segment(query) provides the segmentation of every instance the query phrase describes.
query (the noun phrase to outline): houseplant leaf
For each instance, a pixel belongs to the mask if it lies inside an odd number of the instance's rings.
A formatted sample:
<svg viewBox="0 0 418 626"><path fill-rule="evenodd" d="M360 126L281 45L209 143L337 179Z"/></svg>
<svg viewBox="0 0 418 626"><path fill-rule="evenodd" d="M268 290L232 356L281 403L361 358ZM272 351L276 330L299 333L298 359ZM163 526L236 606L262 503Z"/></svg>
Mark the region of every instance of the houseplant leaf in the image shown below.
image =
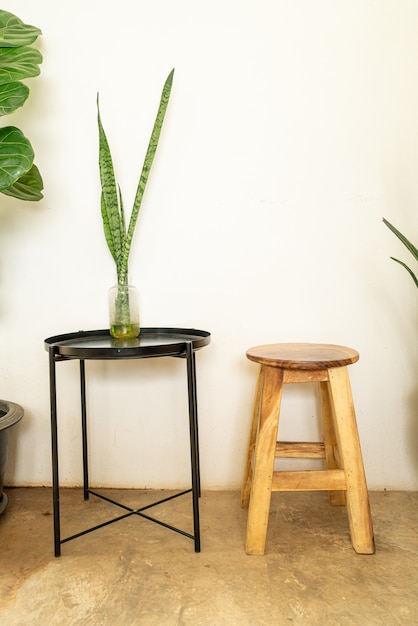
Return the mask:
<svg viewBox="0 0 418 626"><path fill-rule="evenodd" d="M34 26L25 23L16 16L4 10L0 10L0 47L11 47L29 45L33 43L41 33L40 29Z"/></svg>
<svg viewBox="0 0 418 626"><path fill-rule="evenodd" d="M393 232L409 251L418 262L418 250L411 241L404 236L400 231L387 220L384 217L383 220L384 224ZM418 280L416 276L413 271L409 268L407 264L400 260L393 257L390 258L404 267L408 272L414 281L415 284L418 288Z"/></svg>
<svg viewBox="0 0 418 626"><path fill-rule="evenodd" d="M1 191L1 193L19 199L26 201L38 201L43 198L42 189L43 191L43 180L37 167L34 163L31 169L17 180L14 184Z"/></svg>
<svg viewBox="0 0 418 626"><path fill-rule="evenodd" d="M418 262L418 249L395 227L387 220L384 217L383 219L384 224L400 239L400 240L415 258Z"/></svg>
<svg viewBox="0 0 418 626"><path fill-rule="evenodd" d="M414 282L417 288L418 286L418 280L416 276L412 270L402 261L396 258L392 257L390 257L390 258L404 267L408 272L414 281Z"/></svg>
<svg viewBox="0 0 418 626"><path fill-rule="evenodd" d="M157 148L162 127L170 96L174 73L174 68L166 79L162 92L160 102L144 161L138 184L127 231L121 192L118 188L116 181L111 153L107 138L102 124L98 97L97 101L99 138L99 168L102 191L101 198L101 208L104 231L108 246L116 265L118 281L122 283L127 280L129 255L133 236L145 189Z"/></svg>
<svg viewBox="0 0 418 626"><path fill-rule="evenodd" d="M31 169L34 157L34 153L31 145L29 141L18 128L11 126L0 128L0 192L14 184L17 180Z"/></svg>
<svg viewBox="0 0 418 626"><path fill-rule="evenodd" d="M39 65L42 61L42 56L40 52L34 48L27 46L10 48L0 47L0 84L12 82L40 75Z"/></svg>
<svg viewBox="0 0 418 626"><path fill-rule="evenodd" d="M121 257L124 229L122 233L122 225L121 212L119 204L119 198L112 158L107 138L101 120L99 104L99 98L97 98L98 121L99 135L99 168L102 191L101 198L101 210L105 236L109 249L116 264L118 270Z"/></svg>
<svg viewBox="0 0 418 626"><path fill-rule="evenodd" d="M18 82L14 82L12 83L4 84L0 85L0 116L11 114L17 109L23 106L29 95L29 88L24 83Z"/></svg>
<svg viewBox="0 0 418 626"><path fill-rule="evenodd" d="M128 263L130 250L136 224L149 175L156 152L171 92L174 74L174 69L172 69L167 78L163 87L159 106L151 135L144 161L135 197L127 233L125 238L121 262L121 275L126 278L128 270Z"/></svg>

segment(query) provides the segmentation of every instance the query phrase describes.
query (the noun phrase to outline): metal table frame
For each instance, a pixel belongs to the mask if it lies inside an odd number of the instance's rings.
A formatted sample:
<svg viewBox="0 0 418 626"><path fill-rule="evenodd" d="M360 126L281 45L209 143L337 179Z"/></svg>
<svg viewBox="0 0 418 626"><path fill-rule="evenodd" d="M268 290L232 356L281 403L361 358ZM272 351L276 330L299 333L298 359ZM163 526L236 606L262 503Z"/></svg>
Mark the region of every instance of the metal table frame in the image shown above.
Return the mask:
<svg viewBox="0 0 418 626"><path fill-rule="evenodd" d="M54 546L55 556L60 556L62 544L93 531L132 515L136 515L172 530L194 540L195 552L200 552L200 525L199 516L200 474L195 352L200 348L210 343L210 334L202 330L174 328L143 328L137 339L123 341L113 339L107 330L82 331L51 337L45 340L45 348L49 354L52 466L54 537ZM162 356L186 358L187 373L191 468L191 488L139 508L133 509L109 498L89 488L86 393L86 381L85 360L111 360L153 358ZM56 373L56 362L79 359L80 367L80 385L84 500L88 500L91 494L124 509L125 513L119 516L65 538L61 538L60 517L58 440ZM191 492L192 494L194 534L192 534L163 522L145 513L147 509Z"/></svg>

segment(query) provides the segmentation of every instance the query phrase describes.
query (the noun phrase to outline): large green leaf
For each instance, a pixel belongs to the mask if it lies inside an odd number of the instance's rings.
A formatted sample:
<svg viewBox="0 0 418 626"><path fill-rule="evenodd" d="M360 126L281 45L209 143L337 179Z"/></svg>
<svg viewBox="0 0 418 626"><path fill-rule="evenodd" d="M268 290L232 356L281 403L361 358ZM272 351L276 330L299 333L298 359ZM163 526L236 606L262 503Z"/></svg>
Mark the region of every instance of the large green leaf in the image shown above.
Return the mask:
<svg viewBox="0 0 418 626"><path fill-rule="evenodd" d="M42 34L41 30L34 26L24 23L16 16L4 10L0 10L0 47L12 47L29 45L36 41L37 37Z"/></svg>
<svg viewBox="0 0 418 626"><path fill-rule="evenodd" d="M18 82L0 85L0 116L11 114L25 103L29 95L29 88L24 83Z"/></svg>
<svg viewBox="0 0 418 626"><path fill-rule="evenodd" d="M28 46L24 46L17 48L0 48L0 84L13 82L32 77L37 77L40 73L39 63L42 63L42 54L37 50Z"/></svg>
<svg viewBox="0 0 418 626"><path fill-rule="evenodd" d="M40 201L43 197L42 191L43 189L43 181L37 166L34 164L28 172L22 176L12 185L1 192L6 195L26 201Z"/></svg>
<svg viewBox="0 0 418 626"><path fill-rule="evenodd" d="M25 103L29 95L29 89L21 80L37 76L40 72L39 65L42 61L42 54L31 47L41 33L41 29L25 23L10 12L0 9L0 116L9 115ZM22 200L38 200L42 198L43 181L37 167L33 165L34 153L30 142L18 128L11 126L0 128L0 192Z"/></svg>
<svg viewBox="0 0 418 626"><path fill-rule="evenodd" d="M14 184L17 180L31 169L34 157L34 153L31 145L29 141L20 130L12 126L0 128L0 192Z"/></svg>

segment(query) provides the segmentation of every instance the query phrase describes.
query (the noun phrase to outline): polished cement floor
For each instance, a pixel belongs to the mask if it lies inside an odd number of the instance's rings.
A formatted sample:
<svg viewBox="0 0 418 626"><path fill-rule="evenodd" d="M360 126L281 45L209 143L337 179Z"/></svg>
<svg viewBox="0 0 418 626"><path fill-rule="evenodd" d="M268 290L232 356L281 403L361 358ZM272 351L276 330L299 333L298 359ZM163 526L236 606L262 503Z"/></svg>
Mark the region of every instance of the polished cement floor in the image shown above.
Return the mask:
<svg viewBox="0 0 418 626"><path fill-rule="evenodd" d="M8 490L9 506L0 519L0 626L82 625L131 626L227 626L299 625L326 626L418 625L418 493L400 492L370 493L377 552L372 556L358 556L351 547L345 507L329 507L325 493L273 493L266 556L246 556L244 549L246 511L240 509L239 492L204 492L201 499L202 552L195 554L192 540L135 515L63 544L61 557L54 557L50 489L19 488ZM62 490L61 501L63 537L120 514L120 509L95 497L84 503L80 490ZM154 516L192 532L190 494L153 509ZM159 496L162 492L106 490L106 494L136 508Z"/></svg>

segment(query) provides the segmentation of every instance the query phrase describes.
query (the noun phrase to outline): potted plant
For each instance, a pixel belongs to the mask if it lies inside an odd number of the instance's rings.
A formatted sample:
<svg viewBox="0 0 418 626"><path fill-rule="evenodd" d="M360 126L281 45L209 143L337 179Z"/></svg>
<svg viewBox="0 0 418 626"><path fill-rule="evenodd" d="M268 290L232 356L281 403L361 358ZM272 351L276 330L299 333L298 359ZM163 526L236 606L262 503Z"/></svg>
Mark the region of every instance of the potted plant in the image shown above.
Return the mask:
<svg viewBox="0 0 418 626"><path fill-rule="evenodd" d="M387 220L383 218L384 223L398 238L405 246L413 256L417 262L418 260L418 249L395 227ZM394 257L390 257L390 258L404 267L408 272L412 278L417 288L418 286L418 280L415 274L406 263Z"/></svg>
<svg viewBox="0 0 418 626"><path fill-rule="evenodd" d="M39 74L39 65L42 61L42 54L31 46L41 33L40 29L24 23L16 16L4 10L0 10L0 117L11 114L25 103L29 95L29 88L21 81ZM25 201L39 201L42 197L43 182L38 169L34 163L34 152L30 142L20 130L14 126L0 127L0 193ZM19 421L24 414L21 406L11 402L0 400L0 515L5 510L8 501L3 489L7 460L9 428Z"/></svg>
<svg viewBox="0 0 418 626"><path fill-rule="evenodd" d="M159 106L139 180L130 217L129 223L126 222L121 191L116 181L110 148L100 117L99 98L97 100L99 139L99 167L102 192L101 197L101 210L105 235L107 244L116 266L117 284L109 292L110 334L117 339L126 339L138 337L140 330L138 305L135 289L129 285L128 274L128 262L133 237L145 189L158 144L163 123L170 96L174 72L174 68L168 76L163 87Z"/></svg>

